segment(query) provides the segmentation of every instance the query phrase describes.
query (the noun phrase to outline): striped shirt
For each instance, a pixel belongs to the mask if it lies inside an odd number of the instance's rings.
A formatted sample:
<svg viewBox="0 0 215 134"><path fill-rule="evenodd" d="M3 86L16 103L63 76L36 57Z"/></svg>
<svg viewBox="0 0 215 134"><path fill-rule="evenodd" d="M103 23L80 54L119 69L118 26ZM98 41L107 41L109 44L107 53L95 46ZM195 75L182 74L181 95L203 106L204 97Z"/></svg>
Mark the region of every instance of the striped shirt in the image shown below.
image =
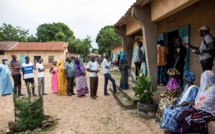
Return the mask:
<svg viewBox="0 0 215 134"><path fill-rule="evenodd" d="M15 60L13 60L10 62L11 70L11 75L20 75L20 69L15 69L16 65L18 67L20 67L20 65L19 61Z"/></svg>
<svg viewBox="0 0 215 134"><path fill-rule="evenodd" d="M22 66L21 71L22 71L24 75L24 79L34 78L33 69L33 65L31 62L27 64L25 63L23 63Z"/></svg>

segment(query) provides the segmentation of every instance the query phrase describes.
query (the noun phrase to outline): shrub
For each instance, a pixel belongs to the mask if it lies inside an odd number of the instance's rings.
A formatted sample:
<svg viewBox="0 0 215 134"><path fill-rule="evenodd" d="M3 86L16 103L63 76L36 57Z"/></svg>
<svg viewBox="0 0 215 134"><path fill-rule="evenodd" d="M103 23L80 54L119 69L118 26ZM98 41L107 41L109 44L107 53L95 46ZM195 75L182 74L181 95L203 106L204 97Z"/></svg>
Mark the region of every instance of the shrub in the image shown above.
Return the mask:
<svg viewBox="0 0 215 134"><path fill-rule="evenodd" d="M15 111L15 130L16 132L25 131L30 129L31 130L36 128L40 126L41 126L42 122L45 118L43 108L43 97L35 98L31 103L30 98L22 97L18 99L14 99Z"/></svg>

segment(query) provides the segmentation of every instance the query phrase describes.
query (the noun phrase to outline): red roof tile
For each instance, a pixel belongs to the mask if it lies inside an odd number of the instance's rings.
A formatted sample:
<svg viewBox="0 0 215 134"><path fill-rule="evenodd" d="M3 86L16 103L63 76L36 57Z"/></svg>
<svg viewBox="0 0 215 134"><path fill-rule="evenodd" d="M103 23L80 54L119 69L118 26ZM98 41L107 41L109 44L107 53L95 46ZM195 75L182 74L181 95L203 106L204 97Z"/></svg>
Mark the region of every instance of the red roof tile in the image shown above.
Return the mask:
<svg viewBox="0 0 215 134"><path fill-rule="evenodd" d="M65 50L67 48L68 44L68 42L20 42L18 43L13 47L8 50L11 51L15 51L13 50L20 51L25 50L30 51L41 50L39 51L54 50Z"/></svg>

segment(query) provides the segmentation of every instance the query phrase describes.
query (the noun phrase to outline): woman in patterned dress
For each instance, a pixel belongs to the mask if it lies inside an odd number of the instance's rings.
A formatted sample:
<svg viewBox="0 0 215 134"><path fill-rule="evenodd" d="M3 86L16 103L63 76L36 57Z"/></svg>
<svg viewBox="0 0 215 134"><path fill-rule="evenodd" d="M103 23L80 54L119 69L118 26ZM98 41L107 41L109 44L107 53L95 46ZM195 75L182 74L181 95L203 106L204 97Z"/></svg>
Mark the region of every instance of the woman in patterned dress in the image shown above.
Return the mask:
<svg viewBox="0 0 215 134"><path fill-rule="evenodd" d="M75 60L75 68L76 84L76 88L78 97L84 96L86 96L84 95L89 93L88 86L87 82L86 77L85 67L81 64L80 65L80 61L77 57Z"/></svg>
<svg viewBox="0 0 215 134"><path fill-rule="evenodd" d="M166 86L167 90L168 91L164 94L160 96L163 98L160 99L159 106L157 110L156 117L158 118L154 121L156 122L160 122L162 120L163 112L163 111L166 107L171 105L173 101L179 97L182 91L179 87L179 83L177 79L177 75L179 75L178 69L177 71L175 68L172 68L168 70L169 80Z"/></svg>
<svg viewBox="0 0 215 134"><path fill-rule="evenodd" d="M180 114L184 109L188 108L190 103L194 101L198 92L198 87L193 84L194 80L195 80L195 76L192 72L186 71L184 74L184 81L188 82L184 89L184 91L183 91L178 99L172 103L172 106L169 106L164 109L162 121L160 127L167 129L167 130L164 132L170 134L179 132L178 131L178 123L177 121Z"/></svg>
<svg viewBox="0 0 215 134"><path fill-rule="evenodd" d="M121 89L128 89L129 88L128 81L128 71L129 65L128 67L127 60L125 58L125 54L126 56L125 52L123 52L120 54L119 69L121 73L120 86Z"/></svg>

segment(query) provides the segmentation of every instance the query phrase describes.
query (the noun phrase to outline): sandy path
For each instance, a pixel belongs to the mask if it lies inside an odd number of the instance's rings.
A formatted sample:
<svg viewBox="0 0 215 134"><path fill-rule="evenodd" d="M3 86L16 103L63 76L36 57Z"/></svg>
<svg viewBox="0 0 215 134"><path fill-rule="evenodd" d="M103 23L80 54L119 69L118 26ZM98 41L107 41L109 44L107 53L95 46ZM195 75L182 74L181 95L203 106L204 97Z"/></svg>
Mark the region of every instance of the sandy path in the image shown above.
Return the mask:
<svg viewBox="0 0 215 134"><path fill-rule="evenodd" d="M119 106L115 100L112 95L108 96L103 96L103 87L104 81L102 73L99 74L99 82L98 95L99 97L95 100L91 99L88 94L86 97L80 98L76 96L68 97L70 96L59 96L55 94L51 93L50 84L50 79L51 75L46 71L46 92L49 94L46 96L44 96L44 102L45 114L54 116L59 119L58 123L53 131L47 133L54 134L71 134L75 133L86 134L140 134L138 133L151 134L162 133L164 131L156 128L157 124L152 123L152 120L146 120L141 118L136 115L131 114L129 111L124 110ZM0 131L6 128L9 121L14 119L13 108L12 95L4 97L0 97ZM25 91L26 89L22 90Z"/></svg>

